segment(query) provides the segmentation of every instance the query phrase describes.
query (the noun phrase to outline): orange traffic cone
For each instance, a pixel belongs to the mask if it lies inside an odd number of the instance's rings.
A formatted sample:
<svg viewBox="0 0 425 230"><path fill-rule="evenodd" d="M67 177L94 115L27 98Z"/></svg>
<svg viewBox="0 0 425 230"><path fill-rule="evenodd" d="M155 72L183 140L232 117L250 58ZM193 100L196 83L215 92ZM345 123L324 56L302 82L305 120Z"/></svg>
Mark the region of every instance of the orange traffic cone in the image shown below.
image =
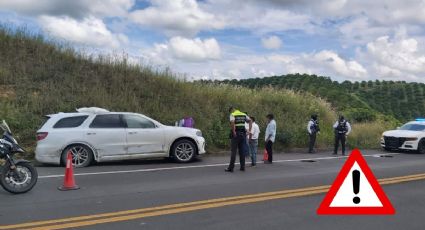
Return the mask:
<svg viewBox="0 0 425 230"><path fill-rule="evenodd" d="M264 163L266 161L268 161L268 153L266 149L265 148L263 155L263 159Z"/></svg>
<svg viewBox="0 0 425 230"><path fill-rule="evenodd" d="M66 167L64 181L64 185L57 188L62 191L74 190L79 189L79 186L75 183L73 170L72 159L72 154L70 151L67 154Z"/></svg>

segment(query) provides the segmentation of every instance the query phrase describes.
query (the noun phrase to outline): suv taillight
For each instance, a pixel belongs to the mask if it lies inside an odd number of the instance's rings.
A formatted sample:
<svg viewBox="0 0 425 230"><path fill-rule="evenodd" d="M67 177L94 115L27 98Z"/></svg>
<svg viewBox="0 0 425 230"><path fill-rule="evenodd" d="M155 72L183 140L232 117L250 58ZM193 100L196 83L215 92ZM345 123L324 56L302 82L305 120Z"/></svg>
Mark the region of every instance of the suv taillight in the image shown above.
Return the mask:
<svg viewBox="0 0 425 230"><path fill-rule="evenodd" d="M39 132L40 133L37 133L36 137L38 142L39 141L40 141L46 138L48 134L48 132Z"/></svg>

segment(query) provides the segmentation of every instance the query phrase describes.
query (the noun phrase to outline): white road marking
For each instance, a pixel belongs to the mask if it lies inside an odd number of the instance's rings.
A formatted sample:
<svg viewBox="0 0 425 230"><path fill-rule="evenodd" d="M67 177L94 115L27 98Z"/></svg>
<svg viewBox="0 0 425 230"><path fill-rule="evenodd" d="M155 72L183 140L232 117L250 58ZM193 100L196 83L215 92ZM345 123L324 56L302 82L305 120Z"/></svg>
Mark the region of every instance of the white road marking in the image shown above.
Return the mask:
<svg viewBox="0 0 425 230"><path fill-rule="evenodd" d="M131 170L111 171L97 172L81 173L77 173L73 176L83 176L95 175L118 174L130 173L145 172L151 172L158 171L173 170L184 169L201 168L214 167L223 166L227 166L229 163L220 163L216 164L199 165L185 166L167 167L159 168L141 169ZM318 160L327 160L345 158L349 156L332 156L328 157L308 158L295 159L281 160L276 160L272 163L295 162L299 161ZM51 175L39 176L38 179L53 178L59 178L64 176L62 173L57 175ZM375 157L383 155L398 155L401 153L388 153L384 154L378 154L362 155L365 157ZM261 160L256 162L262 162ZM236 163L237 166L240 163Z"/></svg>

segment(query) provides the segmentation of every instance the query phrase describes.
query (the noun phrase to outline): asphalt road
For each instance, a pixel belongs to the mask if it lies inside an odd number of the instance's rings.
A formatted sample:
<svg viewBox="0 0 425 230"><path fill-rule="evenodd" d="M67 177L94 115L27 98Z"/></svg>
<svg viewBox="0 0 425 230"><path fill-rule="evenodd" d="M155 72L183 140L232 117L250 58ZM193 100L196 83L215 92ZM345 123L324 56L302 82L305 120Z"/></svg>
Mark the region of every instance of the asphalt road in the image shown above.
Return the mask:
<svg viewBox="0 0 425 230"><path fill-rule="evenodd" d="M331 184L345 161L345 157L333 157L327 152L315 154L289 153L275 155L276 161L273 165L265 165L261 163L255 168L248 167L245 172L224 173L224 170L228 157L204 157L197 161L189 164L177 164L164 160L123 162L103 164L75 170L77 184L82 188L78 190L63 192L56 189L62 184L64 169L59 167L38 167L40 177L37 185L31 192L21 195L12 195L0 189L0 229L62 229L66 228L79 229L245 229L342 229L346 230L371 229L424 229L425 203L425 176L409 181L405 179L381 185L398 213L391 216L317 216L316 211L329 187L319 187ZM392 178L425 173L425 155L401 153L392 154L387 157L378 157L385 152L370 150L362 152L377 178ZM304 161L312 158L314 162Z"/></svg>

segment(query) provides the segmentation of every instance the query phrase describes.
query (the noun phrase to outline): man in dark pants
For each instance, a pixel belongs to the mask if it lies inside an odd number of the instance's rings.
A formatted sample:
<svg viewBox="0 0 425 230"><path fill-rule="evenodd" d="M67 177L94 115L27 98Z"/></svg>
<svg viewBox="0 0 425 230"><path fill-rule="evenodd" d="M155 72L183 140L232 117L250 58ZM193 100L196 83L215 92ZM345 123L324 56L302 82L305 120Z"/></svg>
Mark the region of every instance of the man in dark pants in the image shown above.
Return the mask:
<svg viewBox="0 0 425 230"><path fill-rule="evenodd" d="M351 126L348 121L345 120L344 116L340 116L338 122L337 120L333 126L333 127L335 131L335 140L334 153L332 154L336 155L338 151L339 144L341 141L342 151L342 155L345 155L345 150L346 138L351 131Z"/></svg>
<svg viewBox="0 0 425 230"><path fill-rule="evenodd" d="M233 172L236 158L236 154L239 149L240 166L240 170L243 171L245 170L245 156L247 155L246 151L248 151L247 146L246 134L246 130L245 123L248 122L249 126L248 130L250 135L252 127L252 122L250 118L244 113L232 107L229 110L230 114L230 118L231 134L230 133L231 141L231 157L229 165L225 170L227 172Z"/></svg>
<svg viewBox="0 0 425 230"><path fill-rule="evenodd" d="M266 116L267 120L267 127L265 133L265 139L266 145L265 143L266 150L268 154L268 160L263 163L267 164L271 164L273 161L273 143L275 142L276 134L276 123L274 119L274 115L273 114L269 114Z"/></svg>
<svg viewBox="0 0 425 230"><path fill-rule="evenodd" d="M308 122L307 129L309 136L309 153L313 153L316 140L316 136L320 131L318 119L318 117L315 113L311 116L311 120Z"/></svg>

